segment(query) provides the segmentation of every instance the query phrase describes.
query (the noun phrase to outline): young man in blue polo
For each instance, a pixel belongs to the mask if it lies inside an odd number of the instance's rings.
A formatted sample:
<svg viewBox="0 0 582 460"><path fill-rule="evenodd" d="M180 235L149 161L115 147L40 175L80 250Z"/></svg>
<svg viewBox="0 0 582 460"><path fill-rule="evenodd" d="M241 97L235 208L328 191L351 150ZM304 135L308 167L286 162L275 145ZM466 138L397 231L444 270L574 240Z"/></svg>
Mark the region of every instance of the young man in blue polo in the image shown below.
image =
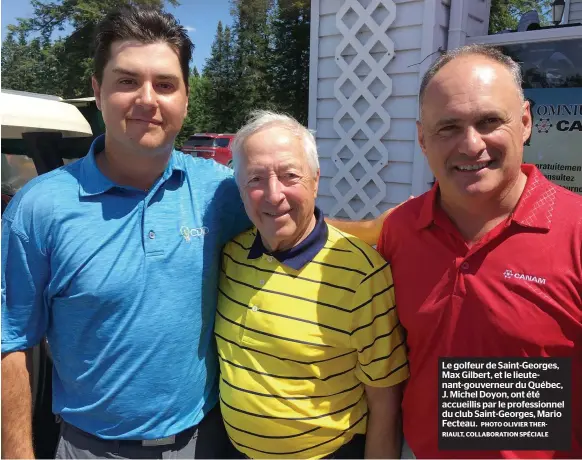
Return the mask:
<svg viewBox="0 0 582 460"><path fill-rule="evenodd" d="M135 458L160 458L172 452L179 457L200 458L223 457L228 442L217 406L217 365L213 335L219 255L221 246L249 225L230 170L214 162L194 159L172 149L188 107L188 68L193 48L185 30L170 16L154 10L135 9L109 15L100 26L97 37L93 85L97 103L106 124L106 134L96 139L84 159L32 180L14 198L3 215L2 226L2 449L4 458L33 458L31 423L31 392L25 358L46 335L54 361L53 410L62 420L58 458L86 458L112 456Z"/></svg>

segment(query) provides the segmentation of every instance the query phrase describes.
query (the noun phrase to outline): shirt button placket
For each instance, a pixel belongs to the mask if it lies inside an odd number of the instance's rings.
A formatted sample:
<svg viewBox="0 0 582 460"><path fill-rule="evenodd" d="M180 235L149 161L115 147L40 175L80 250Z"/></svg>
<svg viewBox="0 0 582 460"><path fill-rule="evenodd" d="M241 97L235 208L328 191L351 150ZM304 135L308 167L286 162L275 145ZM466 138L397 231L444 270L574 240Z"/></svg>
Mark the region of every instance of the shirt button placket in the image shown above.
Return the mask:
<svg viewBox="0 0 582 460"><path fill-rule="evenodd" d="M470 268L470 264L467 260L463 260L458 266L456 279L455 280L453 291L455 297L463 298L466 293L466 288L465 284L466 282L465 278ZM458 263L461 261L457 261L457 265Z"/></svg>
<svg viewBox="0 0 582 460"><path fill-rule="evenodd" d="M150 218L150 214L151 210L144 203L143 227L142 227L145 240L144 245L146 254L155 253L158 247L158 240L159 235L157 234L156 227L154 220Z"/></svg>

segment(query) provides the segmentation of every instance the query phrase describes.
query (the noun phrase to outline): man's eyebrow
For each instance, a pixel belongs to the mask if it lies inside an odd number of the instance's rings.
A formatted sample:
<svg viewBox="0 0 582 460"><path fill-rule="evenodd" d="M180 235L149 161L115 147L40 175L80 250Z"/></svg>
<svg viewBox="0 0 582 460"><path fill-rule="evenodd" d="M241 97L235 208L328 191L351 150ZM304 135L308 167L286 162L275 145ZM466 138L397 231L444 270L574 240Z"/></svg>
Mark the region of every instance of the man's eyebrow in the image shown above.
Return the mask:
<svg viewBox="0 0 582 460"><path fill-rule="evenodd" d="M279 167L277 168L283 169L296 168L300 166L300 165L297 161L291 160L286 161L280 162L277 166Z"/></svg>
<svg viewBox="0 0 582 460"><path fill-rule="evenodd" d="M479 114L478 119L495 118L504 118L505 114L501 111L495 110L489 110Z"/></svg>
<svg viewBox="0 0 582 460"><path fill-rule="evenodd" d="M503 118L503 114L501 112L494 110L489 110L484 112L475 114L474 119L478 121L489 118ZM454 125L462 121L462 119L457 117L448 117L438 121L436 124L437 127L448 125Z"/></svg>
<svg viewBox="0 0 582 460"><path fill-rule="evenodd" d="M179 80L180 77L176 75L172 74L158 74L160 75L156 75L156 78L160 80Z"/></svg>
<svg viewBox="0 0 582 460"><path fill-rule="evenodd" d="M291 169L299 169L300 165L297 164L292 161L284 161L276 165L274 169L277 171L283 171ZM267 169L265 166L259 166L249 166L246 172L249 174L259 174Z"/></svg>
<svg viewBox="0 0 582 460"><path fill-rule="evenodd" d="M445 118L438 121L436 125L436 126L440 127L441 126L448 125L452 124L453 125L459 122L460 120L460 118L450 117L449 118Z"/></svg>
<svg viewBox="0 0 582 460"><path fill-rule="evenodd" d="M137 77L138 75L138 73L125 69L118 67L115 68L111 70L113 71L111 72L116 73L130 76Z"/></svg>
<svg viewBox="0 0 582 460"><path fill-rule="evenodd" d="M113 74L114 73L125 75L133 77L138 77L139 73L126 69L124 69L120 67L117 67L112 70ZM179 76L172 74L158 74L157 76L156 74L156 79L161 80L178 80Z"/></svg>

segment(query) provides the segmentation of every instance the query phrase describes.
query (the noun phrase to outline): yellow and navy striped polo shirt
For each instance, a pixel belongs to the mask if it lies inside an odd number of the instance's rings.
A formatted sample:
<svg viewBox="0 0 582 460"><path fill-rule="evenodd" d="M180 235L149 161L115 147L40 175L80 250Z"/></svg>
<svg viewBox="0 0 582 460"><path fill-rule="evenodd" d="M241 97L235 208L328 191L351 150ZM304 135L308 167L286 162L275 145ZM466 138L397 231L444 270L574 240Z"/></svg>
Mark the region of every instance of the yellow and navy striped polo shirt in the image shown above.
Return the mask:
<svg viewBox="0 0 582 460"><path fill-rule="evenodd" d="M251 458L321 458L334 452L358 433L366 433L367 409L364 385L383 387L395 385L406 379L409 374L403 334L396 312L390 267L373 248L325 223L321 216L314 231L325 232L321 249L297 269L269 254L251 256L250 251L259 239L256 228L242 233L224 247L215 330L221 371L220 388L221 410L229 436L236 448Z"/></svg>

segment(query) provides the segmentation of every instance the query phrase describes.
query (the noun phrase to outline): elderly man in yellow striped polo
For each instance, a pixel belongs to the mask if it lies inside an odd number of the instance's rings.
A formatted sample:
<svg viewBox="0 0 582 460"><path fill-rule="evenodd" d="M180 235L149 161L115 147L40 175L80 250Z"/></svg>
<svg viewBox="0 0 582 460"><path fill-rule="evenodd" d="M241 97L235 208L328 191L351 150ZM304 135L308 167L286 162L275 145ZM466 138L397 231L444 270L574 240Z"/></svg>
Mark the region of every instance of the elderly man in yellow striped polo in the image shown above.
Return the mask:
<svg viewBox="0 0 582 460"><path fill-rule="evenodd" d="M235 176L248 214L255 227L235 237L224 249L215 330L220 362L220 402L225 425L238 457L243 458L399 458L401 442L399 422L402 383L409 375L403 332L395 309L393 284L389 265L370 246L326 223L323 214L315 205L319 179L319 165L315 141L311 133L292 118L268 112L257 112L237 134L233 149Z"/></svg>

